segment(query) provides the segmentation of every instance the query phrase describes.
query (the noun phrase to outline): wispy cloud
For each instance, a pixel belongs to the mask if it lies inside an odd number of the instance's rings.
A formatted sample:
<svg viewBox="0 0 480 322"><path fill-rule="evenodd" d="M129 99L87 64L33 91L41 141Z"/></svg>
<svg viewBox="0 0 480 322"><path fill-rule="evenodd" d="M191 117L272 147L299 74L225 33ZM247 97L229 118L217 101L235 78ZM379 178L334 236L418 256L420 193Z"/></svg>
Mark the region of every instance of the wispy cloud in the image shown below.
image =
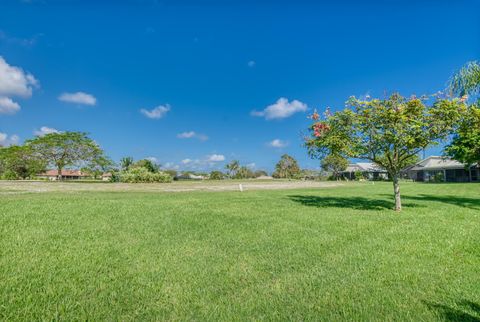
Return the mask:
<svg viewBox="0 0 480 322"><path fill-rule="evenodd" d="M269 146L275 148L283 148L289 145L288 144L288 143L289 142L278 139L275 139L273 140L267 144Z"/></svg>
<svg viewBox="0 0 480 322"><path fill-rule="evenodd" d="M11 98L7 97L0 97L0 114L14 114L20 110L20 105L12 100Z"/></svg>
<svg viewBox="0 0 480 322"><path fill-rule="evenodd" d="M5 146L14 145L18 144L19 140L20 139L18 135L10 135L10 136L5 133L1 133L0 131L0 146Z"/></svg>
<svg viewBox="0 0 480 322"><path fill-rule="evenodd" d="M186 131L188 132L183 132L178 134L177 137L181 139L197 139L201 141L205 141L208 140L208 136L207 136L203 134L197 133L194 131Z"/></svg>
<svg viewBox="0 0 480 322"><path fill-rule="evenodd" d="M267 120L288 118L294 114L300 112L305 112L308 108L306 104L300 101L296 100L289 102L287 98L281 98L277 99L277 102L271 105L267 106L264 110L260 111L252 111L250 115L258 117L263 117Z"/></svg>
<svg viewBox="0 0 480 322"><path fill-rule="evenodd" d="M35 130L34 133L35 135L39 136L43 136L47 134L54 133L61 133L57 129L48 127L46 126L42 126L39 130Z"/></svg>
<svg viewBox="0 0 480 322"><path fill-rule="evenodd" d="M251 60L247 62L247 66L251 68L255 67L256 63L254 60Z"/></svg>
<svg viewBox="0 0 480 322"><path fill-rule="evenodd" d="M143 115L151 119L159 119L165 116L170 110L170 105L166 104L167 105L160 105L156 107L151 110L143 109L143 107L140 111Z"/></svg>
<svg viewBox="0 0 480 322"><path fill-rule="evenodd" d="M93 95L83 92L77 92L73 93L63 93L57 98L61 101L69 103L73 103L77 104L93 106L96 105L97 100Z"/></svg>
<svg viewBox="0 0 480 322"><path fill-rule="evenodd" d="M211 154L213 155L209 155L207 160L210 162L220 162L225 161L225 156L220 154Z"/></svg>

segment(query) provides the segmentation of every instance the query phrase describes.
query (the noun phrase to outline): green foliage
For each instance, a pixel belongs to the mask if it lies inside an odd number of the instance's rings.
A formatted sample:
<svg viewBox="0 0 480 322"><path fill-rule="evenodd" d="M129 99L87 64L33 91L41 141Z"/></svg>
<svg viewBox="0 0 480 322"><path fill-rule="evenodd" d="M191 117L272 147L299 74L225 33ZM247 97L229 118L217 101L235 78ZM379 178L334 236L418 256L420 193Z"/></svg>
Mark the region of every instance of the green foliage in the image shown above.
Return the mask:
<svg viewBox="0 0 480 322"><path fill-rule="evenodd" d="M215 170L211 172L209 178L211 180L223 180L225 178L225 174L220 171L216 170Z"/></svg>
<svg viewBox="0 0 480 322"><path fill-rule="evenodd" d="M249 168L245 166L240 166L234 177L236 179L250 179L255 177L255 175L253 171Z"/></svg>
<svg viewBox="0 0 480 322"><path fill-rule="evenodd" d="M240 167L240 162L237 160L232 160L232 161L225 166L225 167L228 171L228 174L230 178L232 178L236 177L236 175Z"/></svg>
<svg viewBox="0 0 480 322"><path fill-rule="evenodd" d="M354 172L354 179L358 181L359 180L365 179L363 172L359 170L358 170Z"/></svg>
<svg viewBox="0 0 480 322"><path fill-rule="evenodd" d="M111 159L105 156L101 155L96 158L92 159L86 166L82 168L82 172L84 172L90 174L93 178L97 179L98 178L103 174L108 172L112 172L114 169L115 164L114 163Z"/></svg>
<svg viewBox="0 0 480 322"><path fill-rule="evenodd" d="M38 136L25 142L25 145L29 147L36 156L46 161L47 164L55 167L58 171L61 180L61 170L70 166L81 166L92 165L97 162L102 163L101 159L107 160L102 149L93 140L87 137L86 133L80 132L63 132L61 133L50 133L43 136Z"/></svg>
<svg viewBox="0 0 480 322"><path fill-rule="evenodd" d="M148 170L150 172L155 173L160 171L160 165L148 159L143 159L134 163L131 167L139 168L144 168Z"/></svg>
<svg viewBox="0 0 480 322"><path fill-rule="evenodd" d="M9 146L11 147L0 148L0 175L3 179L7 179L11 180L32 178L37 174L45 170L46 163L42 159L35 155L30 147L26 146Z"/></svg>
<svg viewBox="0 0 480 322"><path fill-rule="evenodd" d="M453 76L450 81L449 88L455 95L462 96L470 94L476 95L480 93L480 62L476 61L471 61L473 62L469 62L464 66L455 74Z"/></svg>
<svg viewBox="0 0 480 322"><path fill-rule="evenodd" d="M402 169L409 165L413 157L426 148L433 145L446 138L453 129L467 106L459 99L448 100L439 98L430 106L425 104L425 100L415 97L405 98L398 94L394 94L384 99L360 100L352 96L347 102L347 108L332 114L327 113L325 120L319 120L316 113L312 116L314 123L310 128L312 136L307 138L306 145L311 156L322 158L330 154L337 154L352 158L367 159L382 167L388 172L394 183L394 193L396 201L396 211L401 209L400 195L398 178Z"/></svg>
<svg viewBox="0 0 480 322"><path fill-rule="evenodd" d="M133 167L127 171L123 171L120 176L121 182L130 183L165 183L172 182L172 177L168 174L164 172L150 172L147 168L143 167Z"/></svg>
<svg viewBox="0 0 480 322"><path fill-rule="evenodd" d="M466 113L463 114L458 129L455 133L450 144L446 146L444 151L446 155L456 160L469 166L475 164L480 164L480 105L470 105Z"/></svg>
<svg viewBox="0 0 480 322"><path fill-rule="evenodd" d="M321 167L324 171L333 173L332 174L333 178L338 179L340 178L341 173L347 169L348 165L348 160L344 157L338 154L330 154L323 158L321 162Z"/></svg>
<svg viewBox="0 0 480 322"><path fill-rule="evenodd" d="M275 178L278 178L297 179L301 176L301 171L296 160L288 154L284 154L283 156L282 154L280 161L276 164L274 173L271 175Z"/></svg>
<svg viewBox="0 0 480 322"><path fill-rule="evenodd" d="M129 168L133 165L134 161L135 160L131 157L123 157L120 161L120 165L122 170L125 171L129 170Z"/></svg>

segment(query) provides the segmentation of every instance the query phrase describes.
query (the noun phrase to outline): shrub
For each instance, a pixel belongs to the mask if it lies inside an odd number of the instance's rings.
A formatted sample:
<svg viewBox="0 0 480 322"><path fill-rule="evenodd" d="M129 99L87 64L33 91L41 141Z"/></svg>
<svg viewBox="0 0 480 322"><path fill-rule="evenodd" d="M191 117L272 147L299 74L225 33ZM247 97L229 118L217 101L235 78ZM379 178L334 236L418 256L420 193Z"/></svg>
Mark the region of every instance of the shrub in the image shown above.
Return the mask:
<svg viewBox="0 0 480 322"><path fill-rule="evenodd" d="M132 168L127 171L122 172L120 178L121 182L132 183L166 183L172 181L172 177L168 174L160 171L155 173L151 172L147 169L143 167L138 167L136 168Z"/></svg>
<svg viewBox="0 0 480 322"><path fill-rule="evenodd" d="M215 170L210 173L209 179L212 180L221 180L225 178L225 176L221 171L217 171Z"/></svg>

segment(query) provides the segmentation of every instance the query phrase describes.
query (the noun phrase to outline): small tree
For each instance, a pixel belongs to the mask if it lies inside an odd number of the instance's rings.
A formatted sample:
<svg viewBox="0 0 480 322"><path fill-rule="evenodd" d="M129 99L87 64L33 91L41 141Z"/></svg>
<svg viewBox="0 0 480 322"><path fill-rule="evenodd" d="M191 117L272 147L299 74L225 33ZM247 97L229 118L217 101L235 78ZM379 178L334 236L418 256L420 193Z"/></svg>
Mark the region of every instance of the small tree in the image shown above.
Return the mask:
<svg viewBox="0 0 480 322"><path fill-rule="evenodd" d="M209 178L211 180L223 180L225 176L221 171L215 170L211 172Z"/></svg>
<svg viewBox="0 0 480 322"><path fill-rule="evenodd" d="M111 159L103 155L99 155L99 156L92 158L82 170L83 171L89 173L96 179L103 174L107 172L112 172L114 169L115 164L114 163Z"/></svg>
<svg viewBox="0 0 480 322"><path fill-rule="evenodd" d="M340 155L336 154L330 154L323 158L321 162L321 169L327 172L331 172L334 179L339 180L340 178L341 173L347 169L348 165L348 160L344 157Z"/></svg>
<svg viewBox="0 0 480 322"><path fill-rule="evenodd" d="M80 132L64 132L60 133L50 133L43 136L38 136L32 139L26 141L25 145L31 149L35 155L41 158L58 170L58 179L62 180L62 171L65 167L91 164L100 158L104 157L103 151L100 148L93 140L87 137L86 133Z"/></svg>
<svg viewBox="0 0 480 322"><path fill-rule="evenodd" d="M156 163L151 160L147 159L143 159L136 162L132 165L129 167L133 167L137 168L139 167L147 169L150 172L155 173L160 171L160 165Z"/></svg>
<svg viewBox="0 0 480 322"><path fill-rule="evenodd" d="M239 179L245 179L254 178L254 174L252 170L249 168L245 166L241 166L238 170L234 178Z"/></svg>
<svg viewBox="0 0 480 322"><path fill-rule="evenodd" d="M297 178L300 176L301 172L297 162L294 158L287 154L283 154L285 155L282 155L280 161L276 164L275 169L275 170L272 176L276 178L286 178L290 179Z"/></svg>
<svg viewBox="0 0 480 322"><path fill-rule="evenodd" d="M314 122L310 129L312 136L306 139L309 155L322 158L332 153L346 156L352 158L367 159L384 168L393 180L395 203L395 210L401 211L401 202L399 178L401 170L421 151L447 137L454 127L460 116L465 110L465 105L458 99L450 100L438 99L430 106L426 105L423 99L412 97L408 99L394 93L389 97L384 99L362 100L352 97L348 100L346 109L331 114L327 110L324 121L319 119L319 115L315 112L312 116Z"/></svg>

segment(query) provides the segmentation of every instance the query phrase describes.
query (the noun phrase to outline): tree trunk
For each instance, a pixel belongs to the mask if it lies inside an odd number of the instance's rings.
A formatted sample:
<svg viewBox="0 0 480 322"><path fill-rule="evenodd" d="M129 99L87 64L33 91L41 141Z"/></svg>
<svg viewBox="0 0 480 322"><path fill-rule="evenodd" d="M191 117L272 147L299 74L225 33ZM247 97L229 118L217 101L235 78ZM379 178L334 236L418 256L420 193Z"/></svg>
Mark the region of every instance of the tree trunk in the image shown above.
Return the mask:
<svg viewBox="0 0 480 322"><path fill-rule="evenodd" d="M401 205L401 201L400 188L398 175L394 175L393 178L394 193L395 199L395 211L401 211L402 206Z"/></svg>
<svg viewBox="0 0 480 322"><path fill-rule="evenodd" d="M62 179L62 168L60 167L58 167L57 172L58 170L57 177L60 182Z"/></svg>

